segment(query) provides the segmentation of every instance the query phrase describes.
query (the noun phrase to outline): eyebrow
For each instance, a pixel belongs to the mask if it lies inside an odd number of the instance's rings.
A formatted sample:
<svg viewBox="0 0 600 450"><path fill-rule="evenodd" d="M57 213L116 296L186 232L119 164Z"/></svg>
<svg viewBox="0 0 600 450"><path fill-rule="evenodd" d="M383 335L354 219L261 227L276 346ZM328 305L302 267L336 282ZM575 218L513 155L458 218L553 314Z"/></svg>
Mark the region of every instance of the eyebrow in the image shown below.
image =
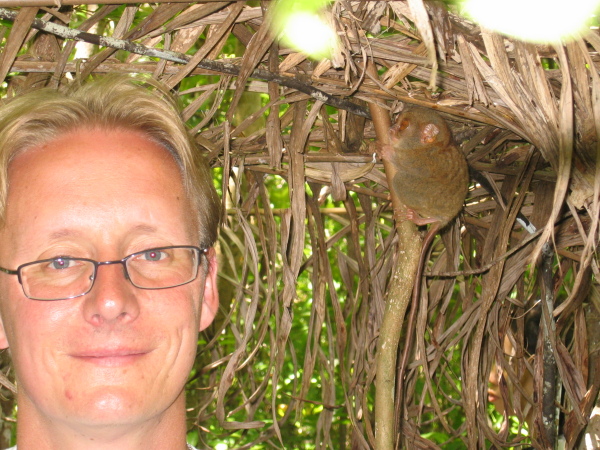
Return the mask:
<svg viewBox="0 0 600 450"><path fill-rule="evenodd" d="M142 233L156 233L158 229L154 226L145 224L140 224L138 225L137 225L131 229L131 232Z"/></svg>
<svg viewBox="0 0 600 450"><path fill-rule="evenodd" d="M78 230L72 229L64 228L55 231L50 234L50 239L55 240L61 239L67 237L76 236L78 237L82 235Z"/></svg>
<svg viewBox="0 0 600 450"><path fill-rule="evenodd" d="M52 232L48 237L53 240L58 240L69 237L82 237L83 233L79 230L68 228L63 228ZM130 232L137 233L156 233L158 229L154 226L145 224L138 224L131 229Z"/></svg>

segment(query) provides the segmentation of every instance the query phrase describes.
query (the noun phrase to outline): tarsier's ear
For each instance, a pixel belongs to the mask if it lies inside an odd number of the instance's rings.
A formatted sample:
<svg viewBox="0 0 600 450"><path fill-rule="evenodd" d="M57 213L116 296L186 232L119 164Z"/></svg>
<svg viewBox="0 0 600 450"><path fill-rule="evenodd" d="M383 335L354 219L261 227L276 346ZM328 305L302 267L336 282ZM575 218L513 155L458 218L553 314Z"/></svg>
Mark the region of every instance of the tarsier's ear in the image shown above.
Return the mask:
<svg viewBox="0 0 600 450"><path fill-rule="evenodd" d="M421 142L424 144L430 144L434 142L437 135L439 134L440 130L437 126L431 123L427 123L423 128L421 132Z"/></svg>

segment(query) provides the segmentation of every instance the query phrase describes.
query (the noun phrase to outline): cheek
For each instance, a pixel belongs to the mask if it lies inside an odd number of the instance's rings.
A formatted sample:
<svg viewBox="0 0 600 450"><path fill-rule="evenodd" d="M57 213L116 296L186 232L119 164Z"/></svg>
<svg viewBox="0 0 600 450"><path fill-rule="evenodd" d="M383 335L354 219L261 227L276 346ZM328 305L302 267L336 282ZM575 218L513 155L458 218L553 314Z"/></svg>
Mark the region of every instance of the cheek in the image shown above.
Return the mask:
<svg viewBox="0 0 600 450"><path fill-rule="evenodd" d="M163 367L159 368L157 379L171 380L170 384L178 391L185 383L196 359L199 328L199 305L197 289L189 289L179 295L173 295L168 299L162 298L161 314L153 314L151 329L156 333L155 338L162 343Z"/></svg>
<svg viewBox="0 0 600 450"><path fill-rule="evenodd" d="M182 290L177 297L178 297L175 303L170 308L175 315L180 315L188 321L198 323L200 319L201 307L201 301L203 294L203 289L204 277L200 272L197 279L187 285L181 286ZM184 314L180 314L181 310L185 310ZM200 268L201 272L203 269L201 266Z"/></svg>
<svg viewBox="0 0 600 450"><path fill-rule="evenodd" d="M0 283L0 292L2 293L0 299L0 312L2 319L3 331L7 340L6 344L11 349L11 354L18 350L17 345L19 341L19 336L27 331L28 326L36 319L31 315L36 313L30 308L34 305L29 304L30 300L24 297L23 293L18 283L10 283L16 280L3 280ZM22 319L27 317L27 321Z"/></svg>
<svg viewBox="0 0 600 450"><path fill-rule="evenodd" d="M201 305L201 297L202 293L200 288L201 284L196 280L176 302L170 306L170 314L172 318L172 323L178 324L179 332L183 340L182 345L188 345L193 348L190 350L195 356L202 310Z"/></svg>
<svg viewBox="0 0 600 450"><path fill-rule="evenodd" d="M72 302L45 302L32 300L25 297L16 277L6 280L0 273L0 312L2 319L3 330L5 334L12 358L14 361L31 360L35 363L36 355L47 354L54 349L58 348L66 329L72 325L77 316L77 304Z"/></svg>
<svg viewBox="0 0 600 450"><path fill-rule="evenodd" d="M29 360L28 364L35 364L39 362L46 362L44 356L60 348L67 339L65 332L71 324L72 319L77 313L71 305L65 304L55 305L24 299L21 304L12 308L10 321L9 342L13 359L24 360Z"/></svg>
<svg viewBox="0 0 600 450"><path fill-rule="evenodd" d="M10 352L17 381L19 385L19 396L24 396L47 408L56 401L56 394L63 391L65 372L65 366L61 363L60 352L63 342L67 341L64 332L65 326L64 322L58 319L62 314L47 312L39 307L16 308L17 316L12 325L10 340ZM40 374L43 374L43 382L40 382Z"/></svg>
<svg viewBox="0 0 600 450"><path fill-rule="evenodd" d="M179 346L189 347L191 342L196 347L200 317L200 297L199 284L195 282L172 290L154 291L152 298L141 302L141 312L138 320L143 323L143 328L155 334L157 337L163 335L165 339L179 341Z"/></svg>

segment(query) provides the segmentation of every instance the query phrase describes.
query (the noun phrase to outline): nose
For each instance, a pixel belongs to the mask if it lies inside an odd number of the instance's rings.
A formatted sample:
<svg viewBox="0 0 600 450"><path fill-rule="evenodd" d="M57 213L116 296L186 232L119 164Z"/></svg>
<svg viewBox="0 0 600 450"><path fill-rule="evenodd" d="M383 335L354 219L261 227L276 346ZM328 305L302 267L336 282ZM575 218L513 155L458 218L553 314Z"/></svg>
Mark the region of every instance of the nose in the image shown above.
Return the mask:
<svg viewBox="0 0 600 450"><path fill-rule="evenodd" d="M87 322L95 326L116 322L126 323L134 321L139 316L139 304L136 295L136 288L125 278L124 267L120 264L99 265L96 275L96 279L91 291L87 295L83 296L83 313Z"/></svg>

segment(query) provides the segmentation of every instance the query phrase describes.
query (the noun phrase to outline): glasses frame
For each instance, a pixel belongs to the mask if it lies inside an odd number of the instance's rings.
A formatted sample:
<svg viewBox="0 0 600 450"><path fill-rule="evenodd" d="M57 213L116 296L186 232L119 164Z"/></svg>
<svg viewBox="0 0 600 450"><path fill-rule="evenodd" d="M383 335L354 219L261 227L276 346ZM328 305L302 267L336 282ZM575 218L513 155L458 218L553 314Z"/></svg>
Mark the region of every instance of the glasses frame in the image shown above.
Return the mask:
<svg viewBox="0 0 600 450"><path fill-rule="evenodd" d="M62 257L57 257L33 261L19 265L15 270L7 269L0 266L0 271L10 275L17 275L19 282L26 297L32 300L43 301L56 301L74 299L88 294L92 289L97 277L98 267L106 265L122 264L125 279L138 289L153 290L169 289L191 283L198 277L199 267L202 262L202 256L207 254L209 248L201 248L196 246L184 245L177 245L175 246L167 246L151 248L130 254L119 260L103 261L97 261L89 258L69 257L65 256L61 258L72 260L89 262L93 264L94 268L89 288L85 293L67 297L55 299L44 299L29 296L26 292L22 281L21 270L26 267L36 264L53 261ZM198 263L194 277L188 281L173 286L161 287L142 287L135 284L130 278L127 266L127 262L134 257L150 251L160 251L169 249L192 249L196 251Z"/></svg>

